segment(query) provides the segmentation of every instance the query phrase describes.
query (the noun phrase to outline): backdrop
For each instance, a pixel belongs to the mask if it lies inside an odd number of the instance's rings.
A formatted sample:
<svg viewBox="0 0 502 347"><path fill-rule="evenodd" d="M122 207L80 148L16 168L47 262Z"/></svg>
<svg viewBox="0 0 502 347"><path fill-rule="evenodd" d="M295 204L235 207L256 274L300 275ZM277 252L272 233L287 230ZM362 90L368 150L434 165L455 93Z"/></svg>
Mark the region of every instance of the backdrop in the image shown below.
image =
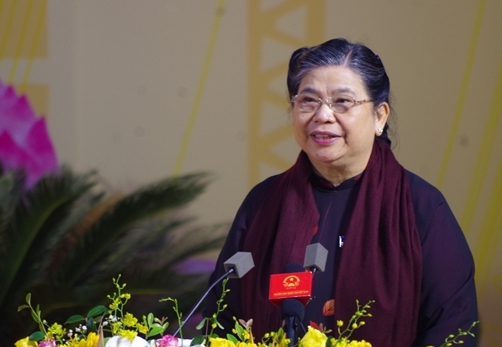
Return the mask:
<svg viewBox="0 0 502 347"><path fill-rule="evenodd" d="M203 222L230 221L249 188L264 178L287 168L297 156L298 149L293 139L287 110L285 78L287 60L294 49L306 45L314 45L333 37L343 37L366 44L381 56L390 76L397 137L395 152L402 164L438 187L443 192L462 226L474 254L477 266L477 284L482 326L482 346L502 346L502 123L502 3L498 0L261 0L144 0L0 0L0 78L28 95L38 115L46 115L60 160L77 170L97 169L109 186L125 189L166 176L202 170L215 173L215 180L207 192L191 209Z"/></svg>

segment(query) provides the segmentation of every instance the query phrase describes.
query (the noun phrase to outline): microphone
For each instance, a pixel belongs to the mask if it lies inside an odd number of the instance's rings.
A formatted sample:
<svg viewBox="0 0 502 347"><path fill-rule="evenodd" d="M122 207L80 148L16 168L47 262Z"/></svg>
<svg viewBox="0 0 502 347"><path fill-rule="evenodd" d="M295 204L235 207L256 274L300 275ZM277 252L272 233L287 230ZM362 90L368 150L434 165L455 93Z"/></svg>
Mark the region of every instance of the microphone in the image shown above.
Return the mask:
<svg viewBox="0 0 502 347"><path fill-rule="evenodd" d="M324 272L327 260L328 252L326 248L320 243L307 245L305 253L303 268L297 264L288 264L284 269L284 273L271 275L270 281L269 300L277 306L279 306L283 300L290 298L299 299L305 306L311 298L313 276L317 271Z"/></svg>
<svg viewBox="0 0 502 347"><path fill-rule="evenodd" d="M251 270L254 266L252 255L250 252L238 252L230 258L224 262L224 267L228 277L231 278L240 278L244 276L247 272Z"/></svg>
<svg viewBox="0 0 502 347"><path fill-rule="evenodd" d="M316 244L311 244L306 247L306 249L303 267L313 273L317 271L324 272L327 260L328 252L326 248L319 243L314 243Z"/></svg>
<svg viewBox="0 0 502 347"><path fill-rule="evenodd" d="M306 271L298 264L291 263L285 266L284 270L284 274L280 274L279 278L283 278L282 283L287 292L283 295L280 301L280 306L281 318L285 320L285 329L286 335L290 340L289 346L291 347L296 345L296 327L297 329L296 318L300 323L303 319L305 314L305 306L309 298L312 284L312 273ZM302 290L298 290L298 287L302 282L297 282L303 275L307 275L303 281L303 286L306 293L301 293ZM288 288L296 288L293 290L288 290Z"/></svg>
<svg viewBox="0 0 502 347"><path fill-rule="evenodd" d="M231 278L241 278L254 267L254 263L251 252L238 252L224 262L225 273L221 276L209 286L200 298L174 333L173 336L176 336L193 314L216 284L217 284L224 280L226 277Z"/></svg>

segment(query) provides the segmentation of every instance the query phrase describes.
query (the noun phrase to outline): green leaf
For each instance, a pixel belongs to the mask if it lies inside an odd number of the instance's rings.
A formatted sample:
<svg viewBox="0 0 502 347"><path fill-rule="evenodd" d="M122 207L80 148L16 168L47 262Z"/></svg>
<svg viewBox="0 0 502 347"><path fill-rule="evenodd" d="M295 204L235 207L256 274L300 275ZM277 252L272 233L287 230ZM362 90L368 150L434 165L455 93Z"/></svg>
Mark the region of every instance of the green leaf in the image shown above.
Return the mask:
<svg viewBox="0 0 502 347"><path fill-rule="evenodd" d="M153 323L154 319L154 317L153 313L149 313L147 317L147 321L148 327L151 327Z"/></svg>
<svg viewBox="0 0 502 347"><path fill-rule="evenodd" d="M240 324L238 325L236 324L235 328L237 332L237 333L239 336L243 334L244 330L244 329Z"/></svg>
<svg viewBox="0 0 502 347"><path fill-rule="evenodd" d="M90 184L70 173L65 170L41 178L31 189L17 193L19 202L14 206L15 210L3 232L9 234L15 233L15 237L8 237L9 265L0 270L0 278L2 278L2 286L0 286L0 304L4 306L8 305L9 297L16 296L15 292L26 283L32 284L42 268L50 263L50 258L45 255L55 248L56 237L54 231L61 223L60 217L67 216L71 203L77 199L85 190L90 189ZM63 235L64 230L59 230L58 235ZM6 308L2 307L2 311Z"/></svg>
<svg viewBox="0 0 502 347"><path fill-rule="evenodd" d="M201 345L203 344L205 340L205 336L203 334L192 339L190 346L194 346Z"/></svg>
<svg viewBox="0 0 502 347"><path fill-rule="evenodd" d="M31 293L28 293L25 298L26 301L30 306L31 302Z"/></svg>
<svg viewBox="0 0 502 347"><path fill-rule="evenodd" d="M207 318L205 317L196 327L197 330L199 330L203 328L205 326Z"/></svg>
<svg viewBox="0 0 502 347"><path fill-rule="evenodd" d="M227 334L227 339L235 344L237 344L238 341L236 337L230 334Z"/></svg>
<svg viewBox="0 0 502 347"><path fill-rule="evenodd" d="M41 323L39 316L32 310L31 311L31 315L33 319L37 324Z"/></svg>
<svg viewBox="0 0 502 347"><path fill-rule="evenodd" d="M106 312L107 310L107 308L106 307L102 305L99 305L95 307L88 312L87 317L94 317L102 314Z"/></svg>
<svg viewBox="0 0 502 347"><path fill-rule="evenodd" d="M73 284L77 282L99 258L103 256L119 237L123 236L130 228L138 223L158 216L160 212L164 212L174 209L178 209L189 203L196 196L203 192L208 180L207 174L201 173L170 178L151 184L133 192L117 201L94 223L90 227L85 234L80 235L79 241L58 270L65 281ZM94 251L89 253L89 248Z"/></svg>
<svg viewBox="0 0 502 347"><path fill-rule="evenodd" d="M85 318L83 316L79 315L72 315L72 316L68 318L64 324L69 324L76 323L81 321L85 321Z"/></svg>
<svg viewBox="0 0 502 347"><path fill-rule="evenodd" d="M18 312L26 308L30 308L31 307L25 304L24 305L20 305L17 310Z"/></svg>
<svg viewBox="0 0 502 347"><path fill-rule="evenodd" d="M97 328L97 327L92 317L88 317L86 320L86 326L88 331L91 332L96 332Z"/></svg>
<svg viewBox="0 0 502 347"><path fill-rule="evenodd" d="M29 336L29 340L32 341L38 341L36 342L43 340L45 336L42 332L38 331L33 333Z"/></svg>
<svg viewBox="0 0 502 347"><path fill-rule="evenodd" d="M151 329L148 333L146 337L149 338L153 336L161 334L164 330L165 329L161 326L155 326L151 328Z"/></svg>

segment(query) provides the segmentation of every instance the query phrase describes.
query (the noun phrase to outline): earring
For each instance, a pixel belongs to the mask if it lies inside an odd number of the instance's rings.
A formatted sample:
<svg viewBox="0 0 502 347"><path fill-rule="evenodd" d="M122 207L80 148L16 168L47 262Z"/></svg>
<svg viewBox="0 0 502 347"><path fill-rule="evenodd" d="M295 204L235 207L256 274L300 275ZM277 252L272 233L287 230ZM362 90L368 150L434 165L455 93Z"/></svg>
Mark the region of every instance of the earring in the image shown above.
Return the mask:
<svg viewBox="0 0 502 347"><path fill-rule="evenodd" d="M379 134L382 134L383 133L383 129L379 128L378 131Z"/></svg>

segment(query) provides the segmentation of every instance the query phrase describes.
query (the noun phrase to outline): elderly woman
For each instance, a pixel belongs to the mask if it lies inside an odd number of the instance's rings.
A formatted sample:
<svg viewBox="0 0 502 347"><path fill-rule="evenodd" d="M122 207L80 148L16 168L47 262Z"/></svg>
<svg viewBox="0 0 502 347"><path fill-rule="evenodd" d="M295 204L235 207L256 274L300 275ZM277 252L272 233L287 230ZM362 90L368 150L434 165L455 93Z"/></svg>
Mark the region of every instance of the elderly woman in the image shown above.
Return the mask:
<svg viewBox="0 0 502 347"><path fill-rule="evenodd" d="M444 197L437 189L400 165L392 153L387 135L387 122L391 108L389 102L390 83L382 62L369 48L340 39L334 39L317 46L298 49L290 58L287 83L292 109L292 120L295 138L301 149L296 163L284 173L268 178L253 188L239 209L219 258L212 280L224 273L222 263L237 251L251 251L256 267L240 280L229 280L226 301L229 307L220 314L219 320L229 332L233 326L232 317L254 320L253 329L255 337L276 329L281 325L280 311L268 299L270 274L279 273L290 263L302 264L306 245L320 242L329 252L325 272L315 274L312 298L306 306L304 326L314 323L336 331L336 320L348 321L356 309L356 299L363 303L374 300L367 324L354 332L352 338L368 340L376 347L441 345L448 334L456 334L459 328L466 330L477 317L473 259L463 234ZM215 312L215 303L221 294L221 287L216 285L209 297L206 316ZM475 346L476 338L466 337L464 345Z"/></svg>

